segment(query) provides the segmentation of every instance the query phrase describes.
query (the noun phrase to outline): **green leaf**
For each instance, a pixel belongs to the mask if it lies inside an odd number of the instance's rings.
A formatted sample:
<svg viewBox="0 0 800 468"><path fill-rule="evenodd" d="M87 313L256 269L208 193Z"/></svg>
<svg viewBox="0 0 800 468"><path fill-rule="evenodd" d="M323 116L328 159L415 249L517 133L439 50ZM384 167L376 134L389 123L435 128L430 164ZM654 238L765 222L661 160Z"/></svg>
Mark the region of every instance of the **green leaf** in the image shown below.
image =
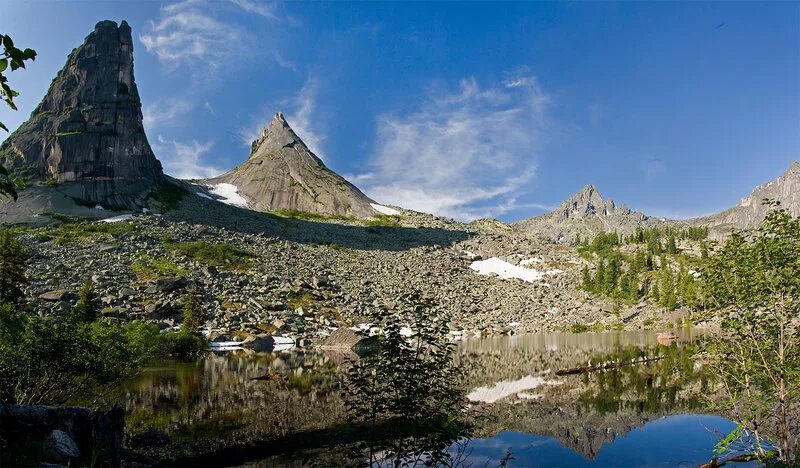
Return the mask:
<svg viewBox="0 0 800 468"><path fill-rule="evenodd" d="M7 132L9 132L8 128L1 122L0 123L0 128L1 128Z"/></svg>
<svg viewBox="0 0 800 468"><path fill-rule="evenodd" d="M8 60L7 59L4 59L0 60L0 72L2 72L7 68L8 64Z"/></svg>
<svg viewBox="0 0 800 468"><path fill-rule="evenodd" d="M6 35L4 35L3 37L2 35L2 40L3 44L6 49L13 49L14 47L13 41L10 36Z"/></svg>
<svg viewBox="0 0 800 468"><path fill-rule="evenodd" d="M35 60L37 53L34 49L26 48L23 52L24 59Z"/></svg>

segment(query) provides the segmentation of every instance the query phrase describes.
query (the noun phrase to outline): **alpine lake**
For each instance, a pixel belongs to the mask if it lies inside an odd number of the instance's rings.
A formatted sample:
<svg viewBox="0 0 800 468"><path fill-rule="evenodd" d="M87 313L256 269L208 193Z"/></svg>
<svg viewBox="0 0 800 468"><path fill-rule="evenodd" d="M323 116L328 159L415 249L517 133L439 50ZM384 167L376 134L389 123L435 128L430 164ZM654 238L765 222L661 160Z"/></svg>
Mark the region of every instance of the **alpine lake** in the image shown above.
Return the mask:
<svg viewBox="0 0 800 468"><path fill-rule="evenodd" d="M457 466L698 466L711 460L717 443L736 426L731 420L705 410L714 386L711 371L694 358L694 342L704 335L703 329L675 329L668 344L656 331L615 331L592 333L561 333L473 338L458 340L454 357L463 370L462 383L466 409L459 410L476 423L468 436L454 440L447 450ZM359 358L355 354L294 349L264 353L235 349L222 352L209 352L193 362L162 362L150 367L120 389L119 402L126 410L126 431L135 450L171 466L344 466L343 453L351 437L345 430L346 408L340 392L341 381L351 363Z"/></svg>

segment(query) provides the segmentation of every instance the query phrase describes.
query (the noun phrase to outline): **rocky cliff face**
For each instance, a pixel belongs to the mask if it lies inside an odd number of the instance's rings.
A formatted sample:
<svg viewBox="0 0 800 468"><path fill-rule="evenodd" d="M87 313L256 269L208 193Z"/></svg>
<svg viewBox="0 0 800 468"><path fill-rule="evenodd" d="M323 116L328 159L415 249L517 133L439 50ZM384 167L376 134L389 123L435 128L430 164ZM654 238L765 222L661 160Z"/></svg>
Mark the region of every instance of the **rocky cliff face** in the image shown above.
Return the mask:
<svg viewBox="0 0 800 468"><path fill-rule="evenodd" d="M249 159L231 171L219 177L199 181L205 186L216 186L223 184L233 185L240 196L246 200L248 208L260 211L297 210L332 215L370 217L378 214L371 205L372 201L357 188L340 176L327 168L319 158L313 154L291 128L281 113L277 113L270 124L253 143Z"/></svg>
<svg viewBox="0 0 800 468"><path fill-rule="evenodd" d="M598 190L592 185L588 185L560 204L558 208L549 213L516 223L515 227L540 234L557 241L566 242L573 242L578 235L585 236L591 236L599 232L616 230L622 233L632 232L638 226L645 227L658 224L662 221L651 218L640 212L635 212L624 206L618 206L612 199L604 199Z"/></svg>
<svg viewBox="0 0 800 468"><path fill-rule="evenodd" d="M119 25L111 21L100 21L82 45L71 52L65 65L52 82L46 95L27 121L0 146L0 161L17 173L23 175L35 185L39 181L55 182L61 191L76 199L111 207L135 209L141 204L141 196L151 187L161 182L163 178L161 165L154 155L147 140L142 123L141 103L133 72L133 45L130 26L124 21Z"/></svg>
<svg viewBox="0 0 800 468"><path fill-rule="evenodd" d="M767 212L772 208L763 204L764 199L770 199L780 202L780 207L785 209L795 216L800 216L800 162L794 160L785 173L776 179L760 186L756 187L750 195L741 199L738 205L718 214L693 220L693 223L711 228L710 236L714 238L724 238L733 229L748 229L756 227L764 218Z"/></svg>

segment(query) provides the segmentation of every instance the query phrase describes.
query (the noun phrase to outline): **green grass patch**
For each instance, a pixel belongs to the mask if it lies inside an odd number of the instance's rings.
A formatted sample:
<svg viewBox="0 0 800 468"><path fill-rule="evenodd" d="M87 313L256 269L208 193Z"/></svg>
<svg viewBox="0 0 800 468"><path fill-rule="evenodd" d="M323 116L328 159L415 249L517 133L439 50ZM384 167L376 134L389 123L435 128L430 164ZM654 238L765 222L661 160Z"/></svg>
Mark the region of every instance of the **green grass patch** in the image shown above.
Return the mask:
<svg viewBox="0 0 800 468"><path fill-rule="evenodd" d="M132 232L136 230L136 226L132 223L127 222L107 223L98 223L70 222L61 225L54 231L53 236L57 244L62 244L87 239L99 236L105 236L109 235L114 236Z"/></svg>
<svg viewBox="0 0 800 468"><path fill-rule="evenodd" d="M170 252L182 255L198 262L206 264L234 270L246 269L250 264L251 260L254 255L231 244L225 243L211 243L203 241L204 242L178 243L164 243L164 247Z"/></svg>
<svg viewBox="0 0 800 468"><path fill-rule="evenodd" d="M73 135L82 133L84 132L78 131L69 131L67 132L59 132L55 133L55 136L58 137Z"/></svg>
<svg viewBox="0 0 800 468"><path fill-rule="evenodd" d="M392 215L380 214L375 216L371 219L364 222L364 225L372 227L399 227L401 218L399 215Z"/></svg>
<svg viewBox="0 0 800 468"><path fill-rule="evenodd" d="M158 186L153 189L148 196L150 198L159 203L164 211L173 211L178 209L181 202L188 193L186 190L176 185L166 183Z"/></svg>
<svg viewBox="0 0 800 468"><path fill-rule="evenodd" d="M163 257L156 258L148 255L142 255L137 261L132 264L131 269L141 281L153 281L158 279L186 275L188 271L180 267L175 262Z"/></svg>
<svg viewBox="0 0 800 468"><path fill-rule="evenodd" d="M331 214L327 214L291 209L283 209L272 212L274 214L286 218L298 219L310 221L322 221L335 220L351 222L355 222L359 219L353 216L347 216L335 213Z"/></svg>
<svg viewBox="0 0 800 468"><path fill-rule="evenodd" d="M296 293L292 292L287 295L287 301L292 308L296 309L301 307L305 309L308 309L316 305L318 301L316 297L312 293L305 291L300 293Z"/></svg>

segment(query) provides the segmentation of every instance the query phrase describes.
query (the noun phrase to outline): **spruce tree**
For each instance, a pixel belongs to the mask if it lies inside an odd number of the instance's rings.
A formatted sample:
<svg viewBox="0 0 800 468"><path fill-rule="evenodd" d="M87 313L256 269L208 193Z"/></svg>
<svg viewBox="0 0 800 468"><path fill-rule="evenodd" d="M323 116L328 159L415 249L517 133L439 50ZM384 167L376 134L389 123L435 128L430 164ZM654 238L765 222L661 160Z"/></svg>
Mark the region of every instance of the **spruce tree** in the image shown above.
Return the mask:
<svg viewBox="0 0 800 468"><path fill-rule="evenodd" d="M584 265L582 272L582 286L584 290L592 292L593 288L592 280L589 271L588 266Z"/></svg>
<svg viewBox="0 0 800 468"><path fill-rule="evenodd" d="M650 293L653 300L656 304L660 304L661 299L659 286L658 282L658 278L654 278L653 283L653 285L651 289L651 293Z"/></svg>
<svg viewBox="0 0 800 468"><path fill-rule="evenodd" d="M197 334L204 323L205 319L203 310L197 298L197 293L194 289L190 289L184 296L182 300L183 318L183 322L181 330L186 333Z"/></svg>
<svg viewBox="0 0 800 468"><path fill-rule="evenodd" d="M90 281L86 281L81 288L79 294L79 298L77 303L73 310L76 319L83 322L88 323L94 322L98 319L100 312L100 303L93 285Z"/></svg>
<svg viewBox="0 0 800 468"><path fill-rule="evenodd" d="M594 292L601 292L604 290L606 269L605 260L601 259L597 265L597 269L594 280Z"/></svg>

